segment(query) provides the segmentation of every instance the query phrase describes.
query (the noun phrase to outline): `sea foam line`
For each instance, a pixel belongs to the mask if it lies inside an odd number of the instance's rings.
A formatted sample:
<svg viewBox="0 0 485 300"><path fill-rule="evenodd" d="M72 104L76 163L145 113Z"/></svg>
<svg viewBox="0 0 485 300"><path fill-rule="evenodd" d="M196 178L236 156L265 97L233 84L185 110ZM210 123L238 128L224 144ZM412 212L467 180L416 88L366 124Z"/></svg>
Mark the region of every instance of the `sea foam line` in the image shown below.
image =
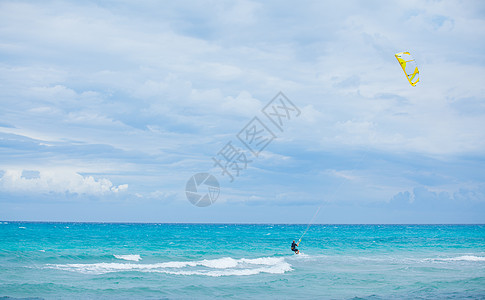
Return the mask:
<svg viewBox="0 0 485 300"><path fill-rule="evenodd" d="M470 255L464 255L462 256L450 258L444 258L438 260L445 261L476 261L485 262L485 257L476 256Z"/></svg>
<svg viewBox="0 0 485 300"><path fill-rule="evenodd" d="M141 256L137 254L135 255L118 255L114 254L113 256L118 259L120 259L130 261L139 261L141 260Z"/></svg>
<svg viewBox="0 0 485 300"><path fill-rule="evenodd" d="M223 276L234 276L255 275L260 273L281 274L292 270L291 265L284 260L284 258L278 257L266 257L251 259L244 258L236 259L229 257L226 257L217 259L193 261L177 261L149 264L121 263L105 263L83 264L49 264L44 267L48 268L87 274L102 274L114 272L123 272L130 271L160 273L179 275Z"/></svg>

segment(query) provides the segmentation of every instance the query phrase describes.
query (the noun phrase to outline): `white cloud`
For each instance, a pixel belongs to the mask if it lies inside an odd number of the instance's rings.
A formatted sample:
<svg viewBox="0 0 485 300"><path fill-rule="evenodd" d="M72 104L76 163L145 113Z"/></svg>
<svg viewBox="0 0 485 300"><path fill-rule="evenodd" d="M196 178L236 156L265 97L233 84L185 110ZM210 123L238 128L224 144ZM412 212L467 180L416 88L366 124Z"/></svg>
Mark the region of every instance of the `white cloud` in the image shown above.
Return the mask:
<svg viewBox="0 0 485 300"><path fill-rule="evenodd" d="M330 170L325 170L324 173L334 177L341 178L346 180L350 180L352 181L360 179L361 178L355 175L354 175L352 171L348 170L336 171L338 170L328 169Z"/></svg>
<svg viewBox="0 0 485 300"><path fill-rule="evenodd" d="M258 3L250 1L237 1L233 2L229 2L231 7L219 7L218 14L223 22L229 24L238 24L247 25L252 24L256 22L256 15L257 10L261 8L262 5Z"/></svg>
<svg viewBox="0 0 485 300"><path fill-rule="evenodd" d="M126 191L128 188L128 184L124 184L116 186L108 179L104 178L95 179L93 176L83 176L76 172L63 169L45 169L37 171L36 176L25 176L25 171L18 169L9 169L4 171L3 175L0 179L0 190L5 192L18 193L60 193L79 194L101 196L101 195L114 194Z"/></svg>
<svg viewBox="0 0 485 300"><path fill-rule="evenodd" d="M222 113L229 115L241 115L249 118L255 115L260 111L263 106L261 101L253 97L249 92L245 91L241 91L236 97L227 96L224 100L220 105Z"/></svg>
<svg viewBox="0 0 485 300"><path fill-rule="evenodd" d="M45 100L49 102L59 103L66 102L74 100L77 95L75 91L62 85L56 85L52 87L32 87L29 92L27 96L38 98L36 99L41 99Z"/></svg>

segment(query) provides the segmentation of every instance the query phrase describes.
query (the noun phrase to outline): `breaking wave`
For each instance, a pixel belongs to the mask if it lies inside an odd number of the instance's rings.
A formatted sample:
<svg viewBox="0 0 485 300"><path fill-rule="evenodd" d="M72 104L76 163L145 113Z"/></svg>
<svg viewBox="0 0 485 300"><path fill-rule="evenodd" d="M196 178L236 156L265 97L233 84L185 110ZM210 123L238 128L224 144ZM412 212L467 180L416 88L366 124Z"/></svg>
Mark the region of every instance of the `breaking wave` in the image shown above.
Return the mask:
<svg viewBox="0 0 485 300"><path fill-rule="evenodd" d="M470 255L464 255L462 256L450 258L445 258L439 260L446 261L476 261L485 262L485 257L476 256Z"/></svg>
<svg viewBox="0 0 485 300"><path fill-rule="evenodd" d="M215 277L222 276L234 276L255 275L260 273L281 274L292 270L291 265L285 261L283 257L264 257L252 259L240 258L242 259L236 259L229 257L224 258L194 261L174 261L150 264L120 263L104 263L82 264L52 264L46 265L46 268L89 274L102 274L114 272L125 272L129 271L142 272L161 273L177 275L192 275L211 276Z"/></svg>
<svg viewBox="0 0 485 300"><path fill-rule="evenodd" d="M115 258L129 261L140 261L141 259L140 255L117 255L115 254L114 256Z"/></svg>

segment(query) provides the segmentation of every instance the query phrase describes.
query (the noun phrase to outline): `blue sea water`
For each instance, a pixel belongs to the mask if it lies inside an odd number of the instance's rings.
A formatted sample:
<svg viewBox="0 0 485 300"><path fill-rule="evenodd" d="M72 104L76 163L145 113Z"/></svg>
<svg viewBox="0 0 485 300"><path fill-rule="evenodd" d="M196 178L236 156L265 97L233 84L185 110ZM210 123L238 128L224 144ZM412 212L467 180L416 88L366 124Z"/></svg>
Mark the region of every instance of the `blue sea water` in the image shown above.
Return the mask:
<svg viewBox="0 0 485 300"><path fill-rule="evenodd" d="M315 225L310 228L300 245L301 255L294 255L290 250L291 240L300 238L307 225L164 224L57 223L0 222L0 298L81 299L210 299L219 298L254 299L485 299L485 225Z"/></svg>

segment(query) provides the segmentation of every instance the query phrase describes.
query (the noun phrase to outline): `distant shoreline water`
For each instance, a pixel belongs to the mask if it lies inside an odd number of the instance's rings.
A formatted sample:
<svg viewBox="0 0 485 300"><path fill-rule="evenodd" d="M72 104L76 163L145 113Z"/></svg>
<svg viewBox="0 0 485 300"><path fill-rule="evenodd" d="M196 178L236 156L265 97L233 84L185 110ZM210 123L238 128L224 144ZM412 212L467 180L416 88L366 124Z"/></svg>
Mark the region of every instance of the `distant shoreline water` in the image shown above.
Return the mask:
<svg viewBox="0 0 485 300"><path fill-rule="evenodd" d="M291 240L297 240L309 224L172 223L52 222L0 221L0 297L52 299L84 298L95 299L200 299L226 298L247 299L259 298L276 299L296 297L306 299L387 299L391 298L408 299L485 299L485 225L479 224L312 224L299 246L302 255L294 255L290 249Z"/></svg>

